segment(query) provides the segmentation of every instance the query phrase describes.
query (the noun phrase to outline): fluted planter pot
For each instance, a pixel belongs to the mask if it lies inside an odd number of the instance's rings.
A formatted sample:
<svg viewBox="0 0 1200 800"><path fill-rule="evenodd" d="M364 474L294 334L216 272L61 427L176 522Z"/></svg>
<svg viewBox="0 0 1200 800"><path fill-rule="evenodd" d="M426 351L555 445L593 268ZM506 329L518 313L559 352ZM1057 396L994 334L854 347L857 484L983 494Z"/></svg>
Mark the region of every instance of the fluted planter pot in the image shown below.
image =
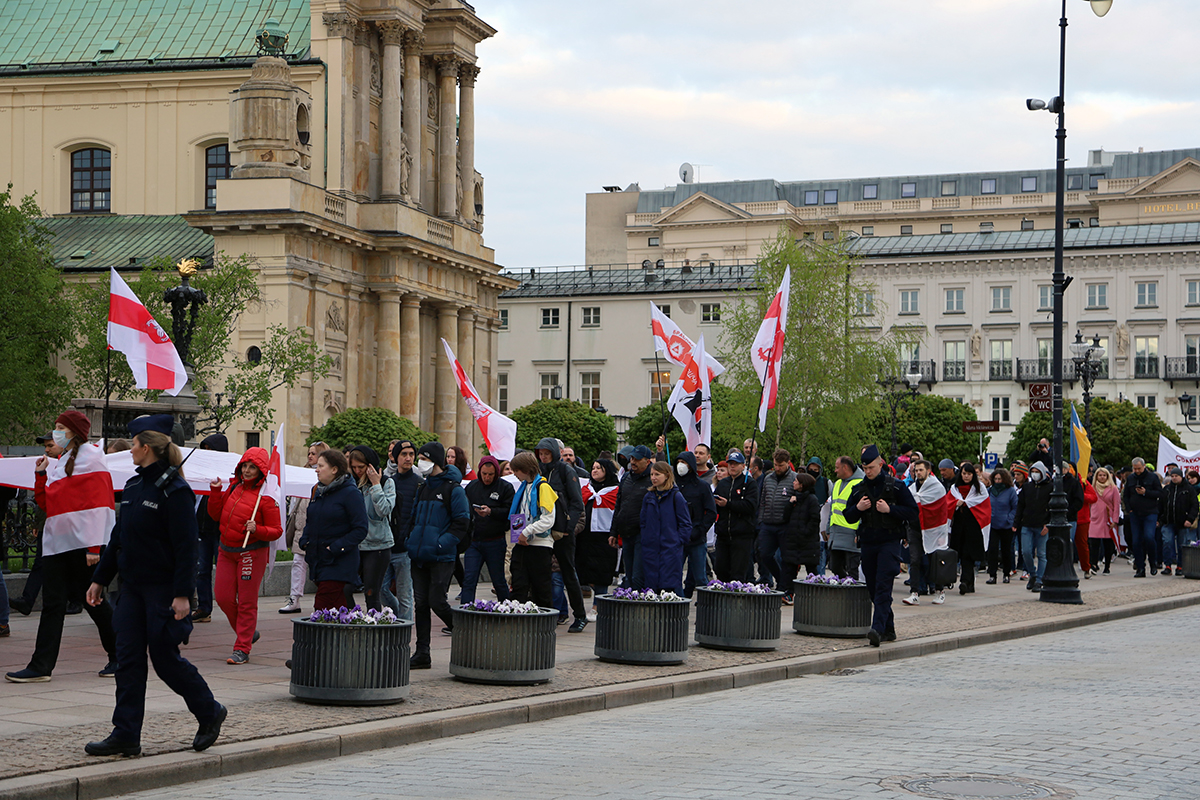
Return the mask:
<svg viewBox="0 0 1200 800"><path fill-rule="evenodd" d="M504 685L529 685L543 683L552 680L555 670L557 609L542 609L536 613L497 613L460 608L452 609L454 622L449 671L457 678L467 682Z"/></svg>
<svg viewBox="0 0 1200 800"><path fill-rule="evenodd" d="M762 594L722 591L697 586L696 607L695 638L698 644L715 649L742 651L766 651L778 649L781 626L782 591Z"/></svg>
<svg viewBox="0 0 1200 800"><path fill-rule="evenodd" d="M1190 546L1185 546L1180 549L1180 566L1186 579L1200 579L1200 547Z"/></svg>
<svg viewBox="0 0 1200 800"><path fill-rule="evenodd" d="M409 669L412 622L372 625L317 623L302 619L293 621L293 643L290 694L305 702L334 705L376 705L397 703L410 695Z"/></svg>
<svg viewBox="0 0 1200 800"><path fill-rule="evenodd" d="M606 595L596 596L597 616L594 653L601 661L642 665L672 665L686 662L688 650L689 600L667 601L642 601L614 599Z"/></svg>
<svg viewBox="0 0 1200 800"><path fill-rule="evenodd" d="M794 585L793 629L800 634L839 638L854 638L865 637L871 625L873 607L870 596L865 585L843 586L809 583L797 580Z"/></svg>

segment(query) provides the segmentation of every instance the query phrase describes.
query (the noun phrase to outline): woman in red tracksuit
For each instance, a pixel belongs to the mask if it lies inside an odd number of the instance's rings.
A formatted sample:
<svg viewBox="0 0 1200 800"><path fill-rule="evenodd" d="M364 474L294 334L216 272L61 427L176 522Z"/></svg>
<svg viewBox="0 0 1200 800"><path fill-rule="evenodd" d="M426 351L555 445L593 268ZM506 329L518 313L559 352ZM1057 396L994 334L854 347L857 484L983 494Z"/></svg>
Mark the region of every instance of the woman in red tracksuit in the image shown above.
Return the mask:
<svg viewBox="0 0 1200 800"><path fill-rule="evenodd" d="M259 588L268 562L270 541L278 539L283 533L279 508L273 499L264 496L258 501L268 468L268 454L263 448L254 447L247 450L239 463L229 489L222 493L220 480L212 481L208 507L209 515L219 523L220 539L215 578L214 599L227 617L236 635L233 653L227 660L228 665L248 664L252 644L258 637L256 630Z"/></svg>

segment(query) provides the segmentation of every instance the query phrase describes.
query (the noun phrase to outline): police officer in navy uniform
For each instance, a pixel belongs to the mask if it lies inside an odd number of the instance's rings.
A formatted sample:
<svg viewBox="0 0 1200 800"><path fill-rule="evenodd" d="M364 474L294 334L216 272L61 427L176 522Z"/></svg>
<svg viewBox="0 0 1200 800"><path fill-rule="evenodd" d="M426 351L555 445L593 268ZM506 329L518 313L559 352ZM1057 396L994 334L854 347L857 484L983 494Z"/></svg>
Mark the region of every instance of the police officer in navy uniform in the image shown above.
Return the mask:
<svg viewBox="0 0 1200 800"><path fill-rule="evenodd" d="M158 676L183 699L200 724L192 746L199 752L215 743L228 710L216 700L195 666L181 656L178 646L191 634L190 601L195 585L197 554L197 529L194 494L178 468L183 456L171 440L173 417L163 414L136 418L128 427L135 440L131 453L138 472L124 487L122 507L109 543L95 572L86 600L93 606L101 603L103 590L119 571L123 580L113 620L117 638L116 703L113 716L113 731L106 739L86 744L86 753L99 756L139 754L147 680L147 652Z"/></svg>

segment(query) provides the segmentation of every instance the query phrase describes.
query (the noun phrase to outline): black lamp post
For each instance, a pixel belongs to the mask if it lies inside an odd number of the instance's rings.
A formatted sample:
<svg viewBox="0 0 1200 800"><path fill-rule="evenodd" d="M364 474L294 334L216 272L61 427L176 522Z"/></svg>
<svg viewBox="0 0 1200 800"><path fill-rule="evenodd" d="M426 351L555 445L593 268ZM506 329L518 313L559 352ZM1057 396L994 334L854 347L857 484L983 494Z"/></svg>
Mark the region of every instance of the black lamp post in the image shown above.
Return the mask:
<svg viewBox="0 0 1200 800"><path fill-rule="evenodd" d="M1191 421L1195 416L1195 410L1192 405L1198 398L1185 392L1178 399L1182 416L1186 427L1192 432L1200 432L1192 427Z"/></svg>
<svg viewBox="0 0 1200 800"><path fill-rule="evenodd" d="M910 366L911 371L905 375L905 383L908 391L890 391L884 394L884 399L889 408L891 416L891 462L895 461L898 455L897 432L897 419L899 409L907 406L909 399L917 396L921 378L921 374ZM885 382L884 385L892 386L895 380Z"/></svg>
<svg viewBox="0 0 1200 800"><path fill-rule="evenodd" d="M1075 341L1068 346L1073 354L1072 359L1082 383L1085 412L1084 423L1084 428L1090 435L1090 414L1091 390L1100 372L1106 351L1100 344L1099 335L1095 335L1090 343L1083 341L1082 334L1077 331ZM1087 465L1077 465L1084 474L1086 474Z"/></svg>
<svg viewBox="0 0 1200 800"><path fill-rule="evenodd" d="M1063 295L1071 280L1063 272L1066 135L1064 110L1067 14L1067 0L1062 0L1062 14L1060 19L1059 94L1048 103L1035 99L1026 100L1028 110L1047 110L1058 116L1056 157L1055 242L1053 281L1054 291L1053 326L1053 438L1052 451L1053 487L1049 505L1049 538L1046 549L1047 563L1040 595L1042 601L1070 604L1082 604L1078 577L1073 568L1067 499L1063 487L1062 463L1063 449ZM1113 0L1088 0L1097 16L1104 16L1111 7Z"/></svg>

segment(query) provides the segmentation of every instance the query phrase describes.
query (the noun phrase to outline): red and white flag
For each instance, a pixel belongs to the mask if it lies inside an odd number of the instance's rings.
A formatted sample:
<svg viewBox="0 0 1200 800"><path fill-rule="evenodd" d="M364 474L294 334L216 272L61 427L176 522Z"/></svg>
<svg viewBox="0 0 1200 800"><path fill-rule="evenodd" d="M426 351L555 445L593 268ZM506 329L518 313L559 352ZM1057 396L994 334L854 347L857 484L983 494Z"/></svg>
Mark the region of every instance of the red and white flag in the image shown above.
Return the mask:
<svg viewBox="0 0 1200 800"><path fill-rule="evenodd" d="M664 315L655 303L651 302L651 324L656 350L663 352L667 359L678 366L686 367L692 356L695 345L668 316ZM710 381L724 372L725 368L710 354L705 353Z"/></svg>
<svg viewBox="0 0 1200 800"><path fill-rule="evenodd" d="M700 340L667 402L668 407L685 433L687 450L694 451L699 443L711 443L712 401L703 335Z"/></svg>
<svg viewBox="0 0 1200 800"><path fill-rule="evenodd" d="M981 530L985 552L989 548L991 524L991 507L990 496L987 491L973 484L969 486L955 486L952 491L948 492L949 499L947 512L952 520L956 509L958 500L962 499L974 517Z"/></svg>
<svg viewBox="0 0 1200 800"><path fill-rule="evenodd" d="M790 267L787 267L780 288L771 302L752 346L751 359L756 372L764 388L759 411L759 431L765 431L767 410L775 407L776 403L787 319L790 288Z"/></svg>
<svg viewBox="0 0 1200 800"><path fill-rule="evenodd" d="M110 280L110 302L107 333L107 348L124 353L134 376L136 389L162 390L173 396L181 392L187 381L187 373L178 352L167 334L116 271L112 268Z"/></svg>
<svg viewBox="0 0 1200 800"><path fill-rule="evenodd" d="M490 454L501 460L511 460L515 454L515 439L517 427L515 421L500 413L484 402L461 366L449 344L442 338L446 354L452 365L460 393L470 409L484 439Z"/></svg>
<svg viewBox="0 0 1200 800"><path fill-rule="evenodd" d="M50 556L78 549L95 547L107 544L115 523L114 490L104 453L98 446L84 443L78 448L71 476L64 471L70 455L64 453L59 459L51 461L45 473L36 475L35 496L47 515L43 531L43 555Z"/></svg>
<svg viewBox="0 0 1200 800"><path fill-rule="evenodd" d="M268 470L261 493L276 502L277 507L284 513L286 508L283 485L284 481L283 472L284 468L283 453L285 446L285 424L281 424L272 447L268 464Z"/></svg>
<svg viewBox="0 0 1200 800"><path fill-rule="evenodd" d="M919 506L919 517L924 553L931 553L949 546L950 521L953 508L950 497L941 482L935 477L929 475L919 488L915 482L909 488Z"/></svg>

